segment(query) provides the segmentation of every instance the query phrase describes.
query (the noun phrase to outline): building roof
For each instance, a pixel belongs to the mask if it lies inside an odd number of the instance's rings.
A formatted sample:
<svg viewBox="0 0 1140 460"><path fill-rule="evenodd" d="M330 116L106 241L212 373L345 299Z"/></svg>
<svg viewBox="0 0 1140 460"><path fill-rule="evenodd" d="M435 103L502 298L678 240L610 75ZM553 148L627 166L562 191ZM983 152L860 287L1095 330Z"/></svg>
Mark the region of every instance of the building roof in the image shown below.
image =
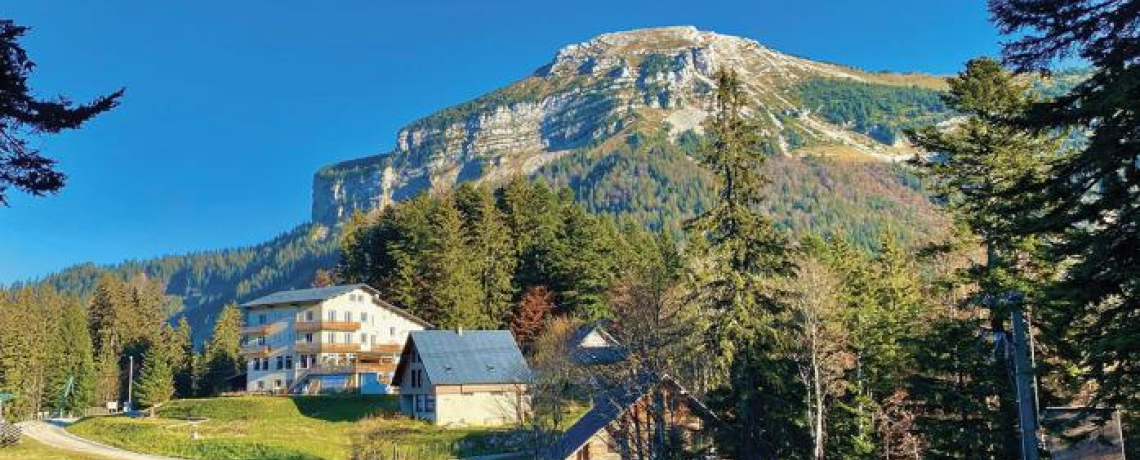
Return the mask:
<svg viewBox="0 0 1140 460"><path fill-rule="evenodd" d="M628 356L618 340L606 331L600 323L595 322L581 326L571 335L570 340L572 360L577 364L583 366L615 364L622 361ZM599 338L603 344L594 344L586 343L587 339L592 336Z"/></svg>
<svg viewBox="0 0 1140 460"><path fill-rule="evenodd" d="M317 302L327 300L360 288L373 289L365 284L351 284L349 285L343 285L304 289L278 291L268 295L241 304L242 307L249 307L279 304Z"/></svg>
<svg viewBox="0 0 1140 460"><path fill-rule="evenodd" d="M530 379L530 370L511 332L506 330L481 330L463 331L441 330L410 331L406 351L414 346L432 384L439 385L525 383ZM393 383L398 385L409 360L401 359L393 377Z"/></svg>
<svg viewBox="0 0 1140 460"><path fill-rule="evenodd" d="M679 394L684 396L699 417L709 420L716 420L716 416L700 401L693 396L682 386L668 375L656 378L644 374L638 382L604 391L594 397L591 409L563 434L561 438L550 446L546 454L547 460L562 460L568 458L584 445L599 432L621 417L655 385L669 385Z"/></svg>
<svg viewBox="0 0 1140 460"><path fill-rule="evenodd" d="M352 284L293 290L280 291L240 304L244 308L273 305L311 303L331 299L358 289L362 289L372 294L373 298L380 306L424 327L432 327L431 324L406 311L378 298L379 291L369 285L362 283L358 284Z"/></svg>

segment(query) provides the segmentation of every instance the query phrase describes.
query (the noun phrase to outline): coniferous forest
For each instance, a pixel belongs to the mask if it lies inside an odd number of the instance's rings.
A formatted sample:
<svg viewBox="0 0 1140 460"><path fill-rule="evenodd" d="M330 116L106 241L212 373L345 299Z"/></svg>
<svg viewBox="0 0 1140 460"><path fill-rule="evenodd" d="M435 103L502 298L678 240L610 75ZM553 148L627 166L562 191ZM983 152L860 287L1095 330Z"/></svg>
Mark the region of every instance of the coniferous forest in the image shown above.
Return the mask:
<svg viewBox="0 0 1140 460"><path fill-rule="evenodd" d="M7 412L23 418L42 411L75 411L123 398L125 375L137 372L137 398L142 407L225 392L244 367L239 351L242 316L232 303L285 286L367 283L380 291L383 298L441 328L510 329L549 388L571 388L577 382L542 365L546 347L571 324L602 323L625 343L634 375L667 375L683 383L718 420L709 426L718 456L740 460L809 459L1024 459L1013 337L1024 323L1031 334L1038 405L1122 409L1130 456L1140 444L1135 415L1140 397L1140 179L1140 1L989 0L993 22L1006 37L1000 57L973 58L938 91L825 80L806 81L799 94L826 117L885 143L908 143L928 153L899 164L836 163L836 159L773 154L770 139L737 72L723 67L715 75L715 104L700 133L633 133L609 148L613 155L573 152L528 176L430 191L370 212L357 212L335 229L306 225L260 247L98 267L84 266L0 294L0 389L20 394ZM637 460L693 460L711 455L661 436ZM1057 63L1076 55L1090 66L1078 79L1060 72L1064 85L1041 86ZM534 396L552 407L578 396L551 392ZM902 189L923 191L924 200L881 199Z"/></svg>

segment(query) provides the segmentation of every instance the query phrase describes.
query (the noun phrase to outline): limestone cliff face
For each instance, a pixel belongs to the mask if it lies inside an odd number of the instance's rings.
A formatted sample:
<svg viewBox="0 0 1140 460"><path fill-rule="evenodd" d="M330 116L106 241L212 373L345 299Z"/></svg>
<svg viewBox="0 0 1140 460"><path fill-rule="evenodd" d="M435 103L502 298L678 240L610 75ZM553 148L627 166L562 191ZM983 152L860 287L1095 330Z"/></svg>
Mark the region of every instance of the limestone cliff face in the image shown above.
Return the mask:
<svg viewBox="0 0 1140 460"><path fill-rule="evenodd" d="M568 46L559 51L553 61L526 78L474 100L438 112L409 124L398 132L394 150L384 155L363 158L322 168L314 178L313 220L331 225L346 217L355 209L370 209L412 196L425 189L447 189L462 181L491 181L515 174L527 174L567 153L599 146L611 137L638 129L654 129L665 123L673 134L699 129L711 106L715 72L726 67L739 73L764 129L786 153L810 138L840 144L872 157L889 158L900 153L898 146L882 145L867 137L814 116L809 108L801 107L793 95L796 83L806 78L819 77L873 81L879 76L840 66L824 64L776 52L752 40L702 31L689 27L672 27L605 34L584 43Z"/></svg>

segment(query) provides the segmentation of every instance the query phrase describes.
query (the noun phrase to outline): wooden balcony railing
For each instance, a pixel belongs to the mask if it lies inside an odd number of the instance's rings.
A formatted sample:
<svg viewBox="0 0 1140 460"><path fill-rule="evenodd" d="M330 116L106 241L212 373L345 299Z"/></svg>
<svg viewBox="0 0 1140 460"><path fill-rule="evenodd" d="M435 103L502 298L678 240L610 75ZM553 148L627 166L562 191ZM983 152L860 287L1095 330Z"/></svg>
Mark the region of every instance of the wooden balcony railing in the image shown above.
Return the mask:
<svg viewBox="0 0 1140 460"><path fill-rule="evenodd" d="M301 353L355 353L360 351L361 347L359 343L328 343L318 342L306 343L302 342L295 345L296 352Z"/></svg>
<svg viewBox="0 0 1140 460"><path fill-rule="evenodd" d="M309 332L328 331L353 332L358 331L361 327L361 323L352 321L313 321L309 322L298 322L294 324L295 331L301 333Z"/></svg>
<svg viewBox="0 0 1140 460"><path fill-rule="evenodd" d="M313 366L308 369L308 374L313 375L340 374L363 373L377 373L390 372L394 371L394 366L375 363L354 363L343 365L321 365Z"/></svg>
<svg viewBox="0 0 1140 460"><path fill-rule="evenodd" d="M241 329L241 334L246 335L254 335L261 336L268 335L270 327L269 325L260 325L256 326L246 326Z"/></svg>
<svg viewBox="0 0 1140 460"><path fill-rule="evenodd" d="M267 345L254 345L245 345L241 347L240 352L241 354L246 356L261 357L268 356L270 352L270 347Z"/></svg>

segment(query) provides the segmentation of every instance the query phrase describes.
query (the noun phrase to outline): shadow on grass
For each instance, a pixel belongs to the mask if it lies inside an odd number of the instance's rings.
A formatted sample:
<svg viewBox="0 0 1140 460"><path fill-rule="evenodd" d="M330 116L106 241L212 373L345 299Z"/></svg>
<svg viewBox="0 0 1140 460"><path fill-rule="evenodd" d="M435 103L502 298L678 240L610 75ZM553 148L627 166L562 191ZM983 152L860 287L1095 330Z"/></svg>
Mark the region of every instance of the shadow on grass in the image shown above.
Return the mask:
<svg viewBox="0 0 1140 460"><path fill-rule="evenodd" d="M370 415L390 416L398 413L398 406L396 397L391 395L362 396L358 395L327 395L323 396L293 396L289 397L301 414L306 417L332 422L351 422L360 420Z"/></svg>

